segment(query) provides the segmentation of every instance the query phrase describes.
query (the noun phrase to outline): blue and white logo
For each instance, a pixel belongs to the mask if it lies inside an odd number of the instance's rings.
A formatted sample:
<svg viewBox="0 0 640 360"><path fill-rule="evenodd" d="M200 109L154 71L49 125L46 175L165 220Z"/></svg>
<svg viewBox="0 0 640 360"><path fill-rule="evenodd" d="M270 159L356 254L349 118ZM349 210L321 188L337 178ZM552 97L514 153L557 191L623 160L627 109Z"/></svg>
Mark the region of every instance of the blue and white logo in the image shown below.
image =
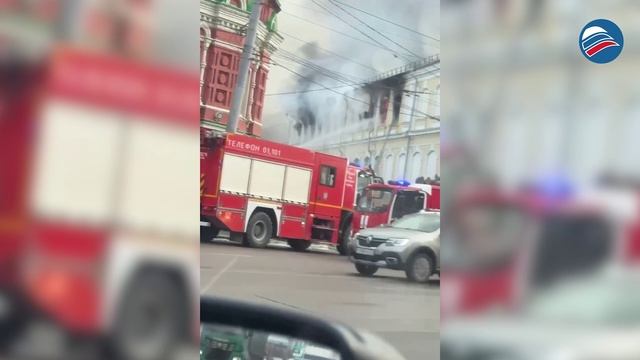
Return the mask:
<svg viewBox="0 0 640 360"><path fill-rule="evenodd" d="M609 20L603 19L598 19L590 22L584 26L580 34L579 41L580 50L587 59L595 63L601 64L608 63L616 59L620 54L623 48L624 41L622 33L620 29L616 24Z"/></svg>

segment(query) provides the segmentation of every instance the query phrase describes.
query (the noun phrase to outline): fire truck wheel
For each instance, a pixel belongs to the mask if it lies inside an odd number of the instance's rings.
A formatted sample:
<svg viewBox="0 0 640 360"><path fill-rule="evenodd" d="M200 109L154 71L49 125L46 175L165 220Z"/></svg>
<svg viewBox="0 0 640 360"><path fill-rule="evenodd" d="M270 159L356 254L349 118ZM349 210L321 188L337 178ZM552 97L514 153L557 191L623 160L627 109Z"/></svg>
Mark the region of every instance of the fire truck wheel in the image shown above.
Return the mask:
<svg viewBox="0 0 640 360"><path fill-rule="evenodd" d="M267 246L270 240L272 233L273 226L271 220L269 216L263 212L256 212L250 219L247 227L246 238L248 243L250 247L263 248Z"/></svg>
<svg viewBox="0 0 640 360"><path fill-rule="evenodd" d="M208 242L212 240L218 235L219 231L218 229L211 227L200 227L200 242Z"/></svg>
<svg viewBox="0 0 640 360"><path fill-rule="evenodd" d="M310 247L311 243L311 241L301 240L296 240L290 239L292 240L288 240L288 243L291 248L296 251L301 251L299 252L305 251Z"/></svg>
<svg viewBox="0 0 640 360"><path fill-rule="evenodd" d="M356 263L355 266L358 272L363 275L367 276L371 276L375 274L378 270L378 267L372 265L368 265Z"/></svg>
<svg viewBox="0 0 640 360"><path fill-rule="evenodd" d="M433 263L431 258L427 254L423 253L419 253L412 256L407 262L405 272L407 277L411 280L417 282L424 283L428 281L430 277L433 273Z"/></svg>
<svg viewBox="0 0 640 360"><path fill-rule="evenodd" d="M341 233L341 237L337 246L337 249L340 255L346 256L350 255L351 250L349 245L350 237L352 231L352 227L350 224L345 226L345 227Z"/></svg>
<svg viewBox="0 0 640 360"><path fill-rule="evenodd" d="M138 275L130 285L122 300L113 331L114 337L111 344L111 351L116 359L139 360L166 359L171 358L171 351L178 346L187 325L188 320L186 299L180 295L186 293L174 278L167 273L160 271L144 271Z"/></svg>

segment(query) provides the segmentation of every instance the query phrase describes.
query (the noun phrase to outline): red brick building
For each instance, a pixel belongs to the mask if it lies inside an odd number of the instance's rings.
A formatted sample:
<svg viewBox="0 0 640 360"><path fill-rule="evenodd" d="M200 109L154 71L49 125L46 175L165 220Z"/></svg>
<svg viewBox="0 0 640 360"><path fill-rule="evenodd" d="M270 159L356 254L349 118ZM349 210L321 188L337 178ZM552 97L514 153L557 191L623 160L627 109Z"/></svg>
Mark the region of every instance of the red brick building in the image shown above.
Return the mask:
<svg viewBox="0 0 640 360"><path fill-rule="evenodd" d="M236 84L241 53L252 7L255 0L200 0L200 48L201 58L200 107L201 127L224 132L228 119L233 90ZM239 132L261 137L262 131L262 116L266 84L270 67L270 58L284 39L277 32L277 16L281 8L278 0L261 0L266 1L262 9L254 53L238 125Z"/></svg>

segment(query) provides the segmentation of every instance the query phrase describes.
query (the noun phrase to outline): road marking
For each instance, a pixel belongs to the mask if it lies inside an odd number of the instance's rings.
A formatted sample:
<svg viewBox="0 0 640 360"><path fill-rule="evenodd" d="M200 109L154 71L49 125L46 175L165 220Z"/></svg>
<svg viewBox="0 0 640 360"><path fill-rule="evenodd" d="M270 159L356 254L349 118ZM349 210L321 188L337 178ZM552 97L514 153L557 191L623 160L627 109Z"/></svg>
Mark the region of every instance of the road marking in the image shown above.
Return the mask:
<svg viewBox="0 0 640 360"><path fill-rule="evenodd" d="M211 252L206 252L200 251L200 254L203 255L210 255L221 256L225 256L242 257L249 258L253 257L252 255L236 254L227 253Z"/></svg>
<svg viewBox="0 0 640 360"><path fill-rule="evenodd" d="M238 257L234 257L222 270L212 277L212 278L207 284L201 291L200 294L202 295L206 293L217 281L220 277L236 263L238 259Z"/></svg>
<svg viewBox="0 0 640 360"><path fill-rule="evenodd" d="M390 277L386 278L369 278L359 277L354 274L346 274L342 275L334 274L323 274L301 273L271 271L239 270L231 270L226 273L265 275L275 275L300 277L323 278L346 279L358 279L370 282L384 280L404 280L401 278ZM422 284L412 283L400 283L400 287L396 286L374 286L373 289L380 291L380 290L387 291L396 291L403 290L403 292L414 293L430 293L432 292L439 293L439 286L430 287L426 287Z"/></svg>
<svg viewBox="0 0 640 360"><path fill-rule="evenodd" d="M286 303L260 295L254 294L256 297L267 301L298 310L303 311L310 312L310 311L296 306L291 304Z"/></svg>
<svg viewBox="0 0 640 360"><path fill-rule="evenodd" d="M353 278L353 276L348 274L343 275L329 274L318 274L302 273L286 272L272 271L268 271L260 270L262 271L244 270L233 270L227 272L232 273L254 274L263 275L277 275L290 276L307 277L330 278Z"/></svg>

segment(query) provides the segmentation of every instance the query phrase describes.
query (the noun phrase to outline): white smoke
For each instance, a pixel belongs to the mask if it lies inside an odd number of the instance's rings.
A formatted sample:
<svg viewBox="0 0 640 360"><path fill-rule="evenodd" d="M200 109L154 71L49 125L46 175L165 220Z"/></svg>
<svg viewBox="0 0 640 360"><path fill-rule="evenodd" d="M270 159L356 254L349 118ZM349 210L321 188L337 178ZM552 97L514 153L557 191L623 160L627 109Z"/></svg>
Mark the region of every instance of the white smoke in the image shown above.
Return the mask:
<svg viewBox="0 0 640 360"><path fill-rule="evenodd" d="M271 73L289 73L285 78L293 78L284 87L274 84L268 84L268 92L301 90L301 94L266 97L265 137L286 142L290 132L289 127L298 121L301 133L306 133L309 138L329 137L344 134L345 130L355 131L366 125L357 125L362 119L363 113L368 110L369 95L354 84L361 84L386 71L439 52L439 42L372 17L340 3L347 4L419 32L439 38L439 1L409 0L398 2L375 0L365 2L353 0L340 0L337 4L381 33L410 50L415 56L360 23L328 0L315 0L321 5L367 34L369 38L355 30L334 16L327 13L312 2L308 2L309 10L314 12L313 20L348 36L344 36L308 23L306 28L295 33L288 24L300 24L292 19L282 20L290 13L298 15L303 11L291 2L283 1L283 11L280 15L280 29L312 43L312 45L302 45L282 34L285 39L283 48L313 63L347 78L340 81L333 79L317 69L284 61L279 62L300 74L303 78L278 67L272 68ZM349 37L359 38L370 43L377 41L383 45L376 47ZM320 47L352 60L349 61L324 51ZM325 87L333 90L310 91ZM278 78L277 74L270 79ZM393 51L385 50L383 46Z"/></svg>

